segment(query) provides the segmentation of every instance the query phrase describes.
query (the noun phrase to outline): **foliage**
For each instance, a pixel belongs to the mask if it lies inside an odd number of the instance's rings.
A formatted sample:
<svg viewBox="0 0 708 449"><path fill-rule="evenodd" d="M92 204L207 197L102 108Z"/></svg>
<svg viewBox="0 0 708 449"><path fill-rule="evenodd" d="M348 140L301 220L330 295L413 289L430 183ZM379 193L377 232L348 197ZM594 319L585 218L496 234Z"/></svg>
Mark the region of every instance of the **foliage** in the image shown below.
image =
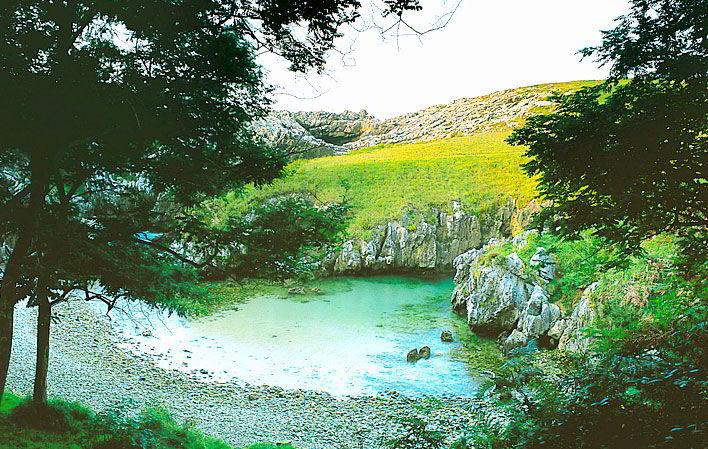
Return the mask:
<svg viewBox="0 0 708 449"><path fill-rule="evenodd" d="M196 209L194 218L208 225L198 233L191 231L186 241L201 259L212 259L221 272L240 277L284 278L310 273L325 252L340 241L346 228L349 211L349 205L341 203L318 204L310 194L293 194L274 197L260 202L254 202L242 210L229 209L230 215L217 221L210 217L211 211L223 207L223 200L215 201Z"/></svg>
<svg viewBox="0 0 708 449"><path fill-rule="evenodd" d="M511 135L510 142L529 146L526 156L531 158L524 166L526 173L538 177L540 196L553 202L543 216L554 220L553 228L566 235L576 236L584 230L594 229L597 234L630 249L637 250L642 241L653 235L668 231L679 235L687 265L693 266L706 261L707 191L705 167L708 107L708 53L705 47L706 24L708 20L708 1L687 1L633 0L630 12L619 19L614 29L604 32L601 46L582 50L585 56L595 55L599 62L610 65L611 77L605 84L554 97L556 108L553 113L532 117Z"/></svg>
<svg viewBox="0 0 708 449"><path fill-rule="evenodd" d="M510 419L509 425L500 430L487 427L471 428L468 441L488 441L487 448L594 448L617 449L629 447L664 448L702 448L708 429L708 409L705 405L708 398L708 381L705 372L685 361L668 359L657 351L633 356L596 355L599 358L578 358L574 370L565 376L545 378L541 376L515 388L524 388L528 394L511 396L503 406Z"/></svg>
<svg viewBox="0 0 708 449"><path fill-rule="evenodd" d="M341 27L356 20L359 0L339 0L290 2L206 0L202 1L53 1L22 0L1 2L0 13L0 92L5 106L0 112L0 241L13 243L0 283L0 395L4 389L10 354L13 308L19 300L28 296L32 304L56 304L77 291L88 299L102 298L111 308L119 298L140 298L168 306L173 297L195 294L192 284L206 265L181 252L184 235L191 223L182 209L227 190L237 190L247 183L259 185L281 174L286 152L254 140L250 123L265 114L269 101L255 51L273 51L289 60L294 70L322 69L326 50L331 49ZM398 13L420 9L416 1L396 0L386 4Z"/></svg>
<svg viewBox="0 0 708 449"><path fill-rule="evenodd" d="M429 429L426 421L419 418L409 418L401 421L400 424L404 430L401 436L385 442L386 446L392 449L439 449L443 448L445 436L442 432L435 430Z"/></svg>
<svg viewBox="0 0 708 449"><path fill-rule="evenodd" d="M112 414L96 414L78 404L57 400L50 401L49 405L38 405L9 394L3 401L3 412L0 412L0 449L14 449L19 447L31 449L225 449L233 448L223 442L207 436L189 426L178 424L165 410L151 409L144 412L136 419L124 419ZM273 445L263 443L251 446L247 449L272 449ZM50 422L43 422L48 417L52 418ZM292 446L278 446L288 449Z"/></svg>

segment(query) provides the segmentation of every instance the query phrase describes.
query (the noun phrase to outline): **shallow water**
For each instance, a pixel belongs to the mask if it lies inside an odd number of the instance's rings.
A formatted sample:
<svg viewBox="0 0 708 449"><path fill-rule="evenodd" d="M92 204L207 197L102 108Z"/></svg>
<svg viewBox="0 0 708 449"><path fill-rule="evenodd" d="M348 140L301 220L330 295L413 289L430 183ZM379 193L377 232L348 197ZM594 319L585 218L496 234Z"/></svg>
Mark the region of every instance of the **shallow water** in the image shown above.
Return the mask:
<svg viewBox="0 0 708 449"><path fill-rule="evenodd" d="M132 350L152 354L160 366L189 372L207 370L211 379L219 381L234 379L255 384L326 391L336 395L372 394L392 390L414 396L469 396L475 393L477 371L468 362L469 351L478 350L460 342L471 340L463 319L452 313L449 300L453 285L451 280L426 280L393 276L366 278L335 278L321 282L322 294L282 298L270 296L259 297L214 316L191 320L165 315L150 310L134 311L131 318L119 317L115 324L130 340ZM432 349L432 358L412 364L406 362L406 352L426 345ZM440 332L447 328L456 333L456 343L440 342ZM152 335L140 335L148 324Z"/></svg>

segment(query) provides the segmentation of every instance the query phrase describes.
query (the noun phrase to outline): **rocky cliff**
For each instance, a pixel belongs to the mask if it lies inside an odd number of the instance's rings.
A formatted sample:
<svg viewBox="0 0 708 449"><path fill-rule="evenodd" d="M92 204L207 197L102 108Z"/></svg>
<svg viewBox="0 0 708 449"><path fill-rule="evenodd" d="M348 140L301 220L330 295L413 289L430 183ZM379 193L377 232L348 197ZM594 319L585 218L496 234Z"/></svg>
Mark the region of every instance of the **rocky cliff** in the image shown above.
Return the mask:
<svg viewBox="0 0 708 449"><path fill-rule="evenodd" d="M340 251L330 256L324 263L325 272L335 274L386 271L416 271L427 270L444 272L453 270L452 262L460 254L472 248L477 248L493 237L508 237L511 233L512 223L529 216L527 212L529 205L518 209L514 200L510 199L491 213L483 214L479 216L467 213L460 202L452 202L451 212L446 212L435 209L426 214L411 208L407 209L400 220L390 222L375 229L370 239L353 239L344 243Z"/></svg>
<svg viewBox="0 0 708 449"><path fill-rule="evenodd" d="M554 257L540 246L526 265L517 254L526 244L528 232L521 234L512 240L512 252L507 255L500 254L503 241L493 239L480 249L473 249L462 254L455 259L455 289L451 298L453 309L458 313L465 316L471 329L479 333L498 337L505 351L526 345L530 340L536 340L545 345L565 350L580 351L587 349L590 341L583 331L592 321L595 315L591 299L595 284L585 288L579 304L564 318L560 308L549 300L547 286L556 274Z"/></svg>
<svg viewBox="0 0 708 449"><path fill-rule="evenodd" d="M316 137L296 120L291 112L283 111L273 111L265 118L254 123L254 128L256 136L271 145L282 147L291 153L291 159L312 158L336 154L347 153L349 149L328 142Z"/></svg>
<svg viewBox="0 0 708 449"><path fill-rule="evenodd" d="M486 131L500 127L514 127L540 107L549 106L547 99L554 91L566 88L564 84L547 84L503 91L479 97L465 98L384 120L378 120L365 111L336 113L319 111L311 112L297 112L277 111L255 124L256 131L271 142L288 146L296 145L304 147L301 157L313 157L338 153L379 144L404 143L434 140Z"/></svg>

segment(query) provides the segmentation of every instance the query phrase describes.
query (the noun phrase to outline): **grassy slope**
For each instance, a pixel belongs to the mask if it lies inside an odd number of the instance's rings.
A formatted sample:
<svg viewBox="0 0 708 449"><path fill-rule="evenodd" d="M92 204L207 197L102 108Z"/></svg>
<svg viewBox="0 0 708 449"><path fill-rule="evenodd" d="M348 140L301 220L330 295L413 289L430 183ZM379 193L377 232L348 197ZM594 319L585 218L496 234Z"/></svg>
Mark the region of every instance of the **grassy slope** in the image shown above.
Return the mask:
<svg viewBox="0 0 708 449"><path fill-rule="evenodd" d="M259 201L277 194L302 191L314 192L321 202L340 201L345 195L353 207L353 217L349 231L353 236L368 237L373 227L401 217L404 207L411 205L425 213L432 207L448 210L452 200L460 199L470 212L481 212L492 209L500 202L511 196L523 204L533 198L535 191L535 182L525 176L519 167L525 160L522 147L515 147L504 142L511 129L499 125L495 131L422 143L381 145L354 151L345 155L295 161L288 166L286 175L269 186L249 189L244 197L229 196L225 202L214 209L217 218L230 213L238 213L248 201ZM594 83L586 80L542 86L549 90L567 91ZM523 87L521 91L538 87Z"/></svg>
<svg viewBox="0 0 708 449"><path fill-rule="evenodd" d="M519 167L524 160L522 148L509 146L505 141L508 130L429 142L409 144L381 145L352 152L346 155L296 161L290 165L286 176L263 188L250 190L243 200L258 201L275 194L299 191L313 191L320 201L340 201L345 195L353 207L353 217L350 227L351 234L364 237L375 226L400 217L404 208L412 204L424 212L433 207L448 209L452 200L462 200L467 209L476 212L487 210L511 196L522 202L530 201L534 194L535 183L523 174Z"/></svg>

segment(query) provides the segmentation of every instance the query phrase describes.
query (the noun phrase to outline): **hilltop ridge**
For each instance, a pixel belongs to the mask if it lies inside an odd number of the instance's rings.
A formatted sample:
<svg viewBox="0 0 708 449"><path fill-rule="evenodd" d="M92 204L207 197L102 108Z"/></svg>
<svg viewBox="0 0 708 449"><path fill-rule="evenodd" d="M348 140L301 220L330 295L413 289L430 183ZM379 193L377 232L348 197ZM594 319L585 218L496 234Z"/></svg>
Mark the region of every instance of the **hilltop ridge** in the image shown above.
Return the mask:
<svg viewBox="0 0 708 449"><path fill-rule="evenodd" d="M505 90L478 97L460 98L448 103L435 105L413 112L383 120L379 120L364 110L358 112L346 111L339 113L323 111L274 111L255 125L257 133L269 142L298 149L297 156L307 158L346 153L351 150L384 144L424 142L514 127L519 125L525 118L550 104L547 98L556 91L568 91L596 83L596 81L573 81L561 83L542 84Z"/></svg>

